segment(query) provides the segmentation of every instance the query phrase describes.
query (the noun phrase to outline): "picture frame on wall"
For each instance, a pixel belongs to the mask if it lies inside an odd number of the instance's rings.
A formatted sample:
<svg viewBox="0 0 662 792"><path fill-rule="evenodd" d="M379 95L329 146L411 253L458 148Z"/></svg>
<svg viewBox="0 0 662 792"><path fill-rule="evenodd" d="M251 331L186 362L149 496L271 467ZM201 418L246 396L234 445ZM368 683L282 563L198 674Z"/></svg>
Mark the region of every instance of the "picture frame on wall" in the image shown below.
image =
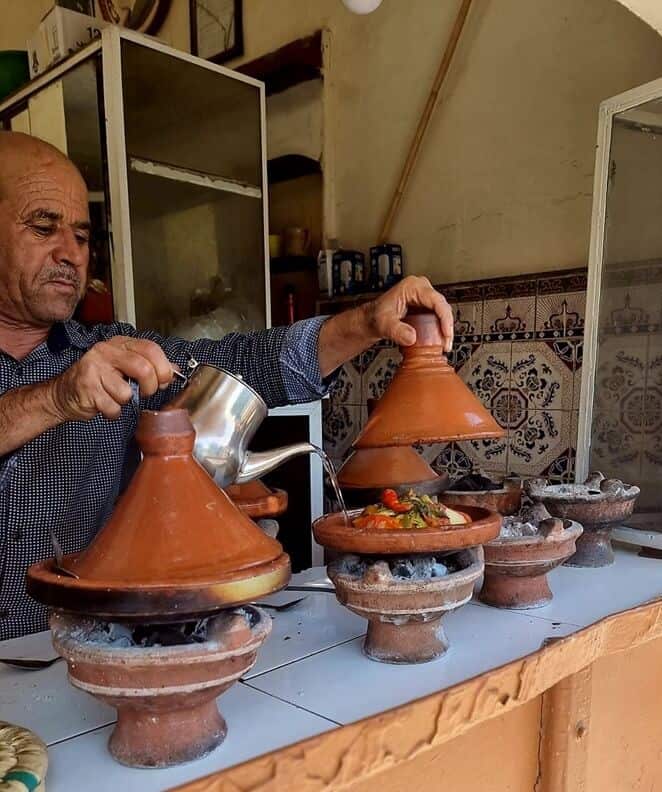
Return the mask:
<svg viewBox="0 0 662 792"><path fill-rule="evenodd" d="M242 0L190 0L191 53L205 59L218 64L228 61L243 54L243 29Z"/></svg>

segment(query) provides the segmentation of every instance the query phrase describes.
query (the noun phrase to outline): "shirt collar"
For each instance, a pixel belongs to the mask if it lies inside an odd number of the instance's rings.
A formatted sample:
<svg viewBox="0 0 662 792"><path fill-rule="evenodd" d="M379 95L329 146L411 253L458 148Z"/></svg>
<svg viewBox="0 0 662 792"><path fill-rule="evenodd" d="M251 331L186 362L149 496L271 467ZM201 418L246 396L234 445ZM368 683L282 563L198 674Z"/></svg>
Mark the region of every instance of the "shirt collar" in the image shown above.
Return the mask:
<svg viewBox="0 0 662 792"><path fill-rule="evenodd" d="M59 354L69 347L72 346L82 350L86 350L90 348L94 342L83 326L72 320L64 322L56 322L50 330L47 342L50 351L54 354Z"/></svg>

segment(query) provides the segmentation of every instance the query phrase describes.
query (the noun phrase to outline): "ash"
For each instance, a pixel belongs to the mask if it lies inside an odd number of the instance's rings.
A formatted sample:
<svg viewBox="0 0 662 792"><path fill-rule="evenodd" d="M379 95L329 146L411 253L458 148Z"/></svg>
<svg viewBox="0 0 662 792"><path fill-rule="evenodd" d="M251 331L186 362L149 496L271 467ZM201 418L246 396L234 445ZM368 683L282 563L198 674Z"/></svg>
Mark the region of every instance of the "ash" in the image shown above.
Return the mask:
<svg viewBox="0 0 662 792"><path fill-rule="evenodd" d="M519 516L509 516L504 518L500 532L500 536L504 538L517 538L529 536L536 536L538 533L538 528L532 523L527 521L523 521L523 518Z"/></svg>
<svg viewBox="0 0 662 792"><path fill-rule="evenodd" d="M462 567L450 556L437 557L433 556L412 556L389 558L385 559L353 555L346 555L339 561L338 572L354 577L363 577L368 568L378 561L385 560L394 579L401 580L426 580L443 577L458 570Z"/></svg>
<svg viewBox="0 0 662 792"><path fill-rule="evenodd" d="M130 625L119 623L95 621L81 626L72 630L70 636L76 640L83 640L89 643L100 644L115 648L124 648L137 647L141 648L174 646L201 643L207 641L207 631L211 616L200 620L174 624L142 625Z"/></svg>

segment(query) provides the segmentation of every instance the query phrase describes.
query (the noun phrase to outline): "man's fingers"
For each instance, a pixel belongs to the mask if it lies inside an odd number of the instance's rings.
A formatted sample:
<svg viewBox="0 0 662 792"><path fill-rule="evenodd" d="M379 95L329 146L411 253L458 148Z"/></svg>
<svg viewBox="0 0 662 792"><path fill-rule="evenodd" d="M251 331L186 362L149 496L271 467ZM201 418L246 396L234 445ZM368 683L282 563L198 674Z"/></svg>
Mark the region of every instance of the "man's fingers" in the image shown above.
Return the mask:
<svg viewBox="0 0 662 792"><path fill-rule="evenodd" d="M111 371L106 374L102 374L100 379L102 388L108 396L119 406L127 404L132 400L133 394L129 382L117 373Z"/></svg>
<svg viewBox="0 0 662 792"><path fill-rule="evenodd" d="M407 347L415 343L416 339L416 330L410 325L400 320L388 327L386 337L388 338L399 346Z"/></svg>
<svg viewBox="0 0 662 792"><path fill-rule="evenodd" d="M157 388L163 388L168 386L172 382L173 376L173 366L170 362L161 348L155 343L146 339L138 339L130 337L120 337L118 336L111 339L109 343L128 353L132 353L140 356L146 359L151 365L155 373L157 381Z"/></svg>
<svg viewBox="0 0 662 792"><path fill-rule="evenodd" d="M126 377L137 381L139 385L141 394L146 396L150 396L158 390L159 384L157 373L151 361L139 354L128 350L123 351L118 349L108 362Z"/></svg>
<svg viewBox="0 0 662 792"><path fill-rule="evenodd" d="M454 333L454 324L452 310L443 295L434 289L429 280L425 277L421 277L417 279L415 287L415 299L420 306L428 308L434 311L440 322L442 334L444 337L444 351L448 353L452 348Z"/></svg>
<svg viewBox="0 0 662 792"><path fill-rule="evenodd" d="M95 399L95 404L96 410L107 418L113 420L119 418L121 414L121 404L117 403L105 390L100 389Z"/></svg>

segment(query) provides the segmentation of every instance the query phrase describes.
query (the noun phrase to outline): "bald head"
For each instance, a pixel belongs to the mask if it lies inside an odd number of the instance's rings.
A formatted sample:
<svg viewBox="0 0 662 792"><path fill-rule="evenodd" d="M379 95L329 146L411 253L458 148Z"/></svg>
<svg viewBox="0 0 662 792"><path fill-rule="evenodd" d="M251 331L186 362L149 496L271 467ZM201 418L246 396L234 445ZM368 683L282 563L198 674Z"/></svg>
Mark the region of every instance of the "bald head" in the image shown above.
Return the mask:
<svg viewBox="0 0 662 792"><path fill-rule="evenodd" d="M30 171L40 167L56 165L62 168L70 170L72 174L76 174L84 187L84 182L77 168L59 149L47 142L35 137L20 132L6 131L0 131L0 200L8 196L16 182L27 175Z"/></svg>
<svg viewBox="0 0 662 792"><path fill-rule="evenodd" d="M89 254L89 221L87 189L80 172L65 155L49 143L22 133L0 131L0 322L48 328L53 322L68 319L72 314L85 289Z"/></svg>

